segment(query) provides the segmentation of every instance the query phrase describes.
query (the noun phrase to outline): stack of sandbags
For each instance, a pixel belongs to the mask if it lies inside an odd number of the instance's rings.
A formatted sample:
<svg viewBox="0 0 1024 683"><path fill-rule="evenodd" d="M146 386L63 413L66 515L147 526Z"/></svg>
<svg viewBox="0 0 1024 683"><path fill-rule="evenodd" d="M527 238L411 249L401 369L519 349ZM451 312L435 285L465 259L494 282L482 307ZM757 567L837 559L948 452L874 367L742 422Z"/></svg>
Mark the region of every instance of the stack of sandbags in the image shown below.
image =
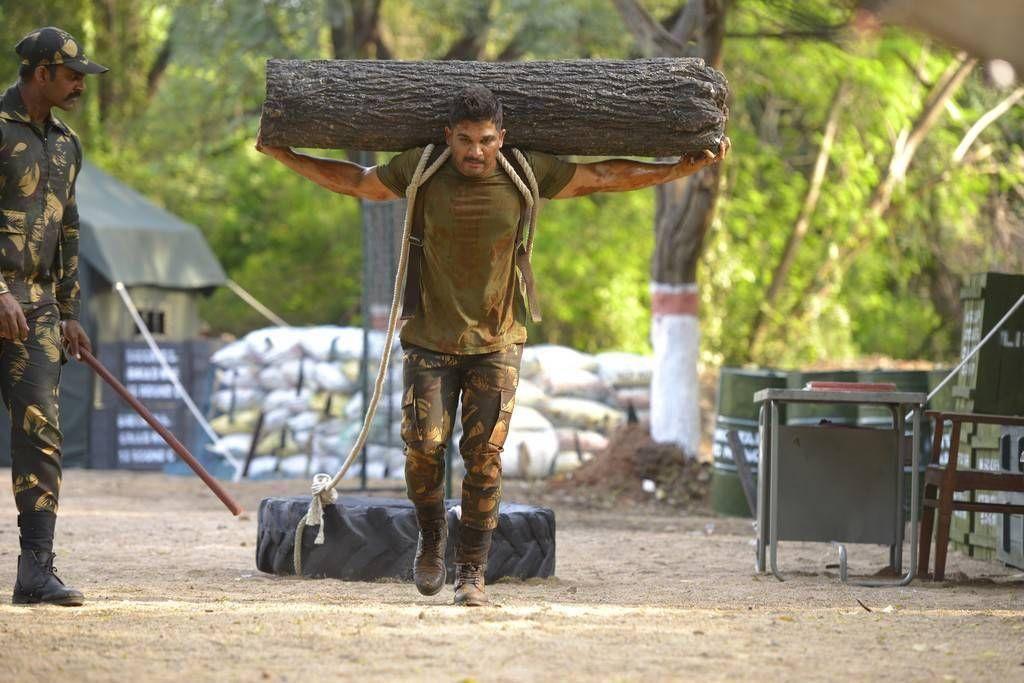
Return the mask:
<svg viewBox="0 0 1024 683"><path fill-rule="evenodd" d="M221 437L215 448L243 459L255 448L249 476L307 476L317 471L335 472L351 449L362 426L366 405L359 387L363 329L327 326L307 328L269 328L258 330L219 350L212 358L216 371L211 424ZM618 352L589 355L564 346L538 345L525 348L516 402L502 458L504 476L538 478L575 468L607 447L609 434L626 420L630 408L643 420L648 410L651 358ZM395 346L389 377L368 439L366 473L369 478L403 477L404 459L401 435L401 351ZM371 386L382 350L384 334L370 334ZM461 411L454 418L453 444L461 439ZM453 454L453 474L457 477L465 472L460 456ZM362 474L360 460L347 473L353 478Z"/></svg>
<svg viewBox="0 0 1024 683"><path fill-rule="evenodd" d="M503 460L503 471L508 476L539 477L573 469L606 448L610 433L625 421L630 405L643 419L649 406L649 388L652 364L650 358L635 354L613 352L591 355L564 346L538 345L527 347L524 351L517 397L517 412L526 408L532 411L530 418L522 423L530 428L518 425L514 414ZM550 430L541 429L532 413L546 421ZM519 431L526 432L527 438L520 438ZM537 433L545 434L544 440Z"/></svg>
<svg viewBox="0 0 1024 683"><path fill-rule="evenodd" d="M256 331L216 352L211 359L215 369L215 384L211 399L212 427L221 437L211 450L230 453L243 460L256 445L249 469L249 476L308 476L311 472L336 470L356 439L363 415L362 396L357 390L360 383L360 364L363 352L364 334L361 328L327 326L306 328L267 328ZM367 475L376 478L401 475L400 397L382 400L367 449ZM371 385L383 347L384 335L375 331L369 335ZM389 383L399 394L401 387L400 362L393 365ZM361 474L361 462L348 471L352 477Z"/></svg>

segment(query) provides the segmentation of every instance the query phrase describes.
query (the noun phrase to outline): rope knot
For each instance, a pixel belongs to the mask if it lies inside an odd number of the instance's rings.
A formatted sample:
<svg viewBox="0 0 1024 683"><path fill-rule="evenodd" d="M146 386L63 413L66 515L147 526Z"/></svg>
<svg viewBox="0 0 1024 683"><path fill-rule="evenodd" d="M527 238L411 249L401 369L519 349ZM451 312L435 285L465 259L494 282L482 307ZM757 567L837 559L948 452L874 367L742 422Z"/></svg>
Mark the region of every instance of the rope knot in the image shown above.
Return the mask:
<svg viewBox="0 0 1024 683"><path fill-rule="evenodd" d="M305 526L320 526L314 544L323 544L325 540L324 529L324 508L328 505L334 504L339 496L333 485L333 479L329 474L319 473L314 476L311 488L312 497L309 509L305 517Z"/></svg>

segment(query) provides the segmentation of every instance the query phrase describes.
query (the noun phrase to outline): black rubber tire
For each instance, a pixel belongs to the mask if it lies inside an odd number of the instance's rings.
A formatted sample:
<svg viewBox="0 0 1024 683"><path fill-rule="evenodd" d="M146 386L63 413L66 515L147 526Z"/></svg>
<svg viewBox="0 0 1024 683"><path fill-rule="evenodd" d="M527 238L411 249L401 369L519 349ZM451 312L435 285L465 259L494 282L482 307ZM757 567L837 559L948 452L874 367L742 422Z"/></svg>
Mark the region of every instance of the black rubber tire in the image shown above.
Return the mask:
<svg viewBox="0 0 1024 683"><path fill-rule="evenodd" d="M417 538L417 528L413 506L406 500L365 497L342 497L336 505L325 507L325 543L315 546L317 527L304 527L302 573L306 578L332 578L355 581L370 581L387 578L411 582L413 561ZM485 578L488 584L506 576L522 579L553 576L555 569L555 519L553 510L513 503L502 503L497 528L494 533ZM307 497L265 498L259 507L256 558L259 571L280 575L294 575L293 555L295 530L300 518L306 513L311 499ZM446 555L449 584L454 578L454 553L458 538L458 521L451 508L457 501L447 501L449 537Z"/></svg>

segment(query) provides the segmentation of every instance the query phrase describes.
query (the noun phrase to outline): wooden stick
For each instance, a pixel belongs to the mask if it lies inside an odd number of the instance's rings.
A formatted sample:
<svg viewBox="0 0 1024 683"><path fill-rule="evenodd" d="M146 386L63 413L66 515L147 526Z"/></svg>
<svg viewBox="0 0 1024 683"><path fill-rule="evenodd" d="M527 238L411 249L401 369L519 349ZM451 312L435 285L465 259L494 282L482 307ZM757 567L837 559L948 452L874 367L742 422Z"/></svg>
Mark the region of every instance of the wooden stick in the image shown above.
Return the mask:
<svg viewBox="0 0 1024 683"><path fill-rule="evenodd" d="M79 348L80 360L86 364L108 384L161 436L172 450L192 469L235 516L242 514L243 509L204 468L175 436L161 424L143 404L134 396L87 350Z"/></svg>

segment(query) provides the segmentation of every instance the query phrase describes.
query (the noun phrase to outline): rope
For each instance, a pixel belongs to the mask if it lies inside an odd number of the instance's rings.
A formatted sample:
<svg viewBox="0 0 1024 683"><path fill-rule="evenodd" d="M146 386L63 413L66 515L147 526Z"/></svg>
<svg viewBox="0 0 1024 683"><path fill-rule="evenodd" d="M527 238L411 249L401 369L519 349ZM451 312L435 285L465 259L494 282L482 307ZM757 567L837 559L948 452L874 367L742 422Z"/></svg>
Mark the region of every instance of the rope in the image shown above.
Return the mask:
<svg viewBox="0 0 1024 683"><path fill-rule="evenodd" d="M229 278L225 283L229 289L268 320L276 325L283 327L291 327L287 322L259 301L236 282Z"/></svg>
<svg viewBox="0 0 1024 683"><path fill-rule="evenodd" d="M309 509L297 524L293 552L293 562L296 576L302 576L302 554L304 526L320 526L314 544L324 544L324 508L337 500L336 488L364 446L382 393L389 366L394 336L400 314L408 263L409 243L412 227L416 195L420 187L427 182L450 157L450 148L446 148L430 167L425 167L434 148L432 144L424 149L411 180L406 190L407 203L401 242L402 246L398 263L384 347L374 387L362 428L349 454L334 478L324 473L315 474L311 488L312 498ZM523 168L529 186L519 177L504 154L499 152L498 159L501 166L524 197L530 210L530 227L527 252L531 254L539 203L539 191L535 176L524 155L514 148L513 153Z"/></svg>

